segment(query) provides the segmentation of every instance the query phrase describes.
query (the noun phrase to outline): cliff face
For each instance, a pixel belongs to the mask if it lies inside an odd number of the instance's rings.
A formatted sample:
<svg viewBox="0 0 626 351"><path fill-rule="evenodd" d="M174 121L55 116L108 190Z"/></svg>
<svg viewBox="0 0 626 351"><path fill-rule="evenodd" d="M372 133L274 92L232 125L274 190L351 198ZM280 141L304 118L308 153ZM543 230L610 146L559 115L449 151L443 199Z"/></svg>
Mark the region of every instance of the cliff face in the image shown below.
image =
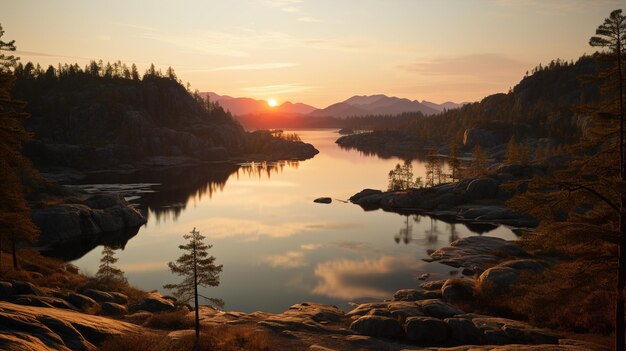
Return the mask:
<svg viewBox="0 0 626 351"><path fill-rule="evenodd" d="M16 85L15 96L28 102L27 111L32 115L26 122L26 127L34 136L34 140L26 146L24 151L40 168L67 167L85 170L91 170L115 167L157 157L189 158L204 161L226 160L257 152L251 149L250 135L226 112L219 106L213 106L209 111L190 94L182 85L171 79L152 76L139 81L127 79L96 77L83 75L60 78L21 78ZM290 158L310 158L316 153L305 154L286 155ZM268 149L269 155L276 150Z"/></svg>

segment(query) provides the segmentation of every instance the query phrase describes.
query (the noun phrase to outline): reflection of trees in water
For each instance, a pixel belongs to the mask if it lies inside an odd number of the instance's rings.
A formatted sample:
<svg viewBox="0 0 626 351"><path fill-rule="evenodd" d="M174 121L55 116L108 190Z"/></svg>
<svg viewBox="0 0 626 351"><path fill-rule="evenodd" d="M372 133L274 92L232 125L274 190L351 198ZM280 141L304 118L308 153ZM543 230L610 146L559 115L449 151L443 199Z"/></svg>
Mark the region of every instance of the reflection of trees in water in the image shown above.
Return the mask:
<svg viewBox="0 0 626 351"><path fill-rule="evenodd" d="M286 161L268 162L253 162L243 163L239 164L239 168L236 173L239 180L240 174L248 175L250 177L258 177L260 180L264 174L269 180L272 173L282 173L285 167L293 168L297 169L299 166L299 161L292 161L284 160Z"/></svg>
<svg viewBox="0 0 626 351"><path fill-rule="evenodd" d="M109 172L103 172L91 175L82 181L83 184L124 184L133 186L111 186L99 188L108 188L110 192L119 192L127 196L131 195L139 197L136 201L143 213L149 216L154 215L158 223L170 219L175 221L186 208L189 201L194 199L200 201L204 196L212 197L214 193L223 191L227 181L231 175L236 174L238 179L243 175L260 178L264 175L269 179L272 173L282 172L286 166L296 168L300 165L297 161L282 161L278 162L254 162L241 164L221 163L213 163L163 168L142 169L131 173Z"/></svg>
<svg viewBox="0 0 626 351"><path fill-rule="evenodd" d="M458 232L456 230L456 224L454 223L448 223L447 225L449 229L450 232L449 241L451 243L459 238Z"/></svg>
<svg viewBox="0 0 626 351"><path fill-rule="evenodd" d="M439 232L437 224L437 220L431 217L429 217L430 221L430 228L424 231L427 242L432 244L437 242L438 240L438 236L440 232Z"/></svg>
<svg viewBox="0 0 626 351"><path fill-rule="evenodd" d="M438 242L439 236L442 233L439 228L439 222L442 222L446 224L446 230L449 234L448 241L450 243L459 239L460 235L457 226L460 223L451 221L438 219L427 216L413 215L405 214L403 224L402 226L394 236L394 241L399 244L401 242L408 244L416 239L413 238L413 223L408 219L412 217L414 223L420 223L423 217L427 218L430 222L428 227L424 230L423 242L430 244L435 244ZM460 227L465 227L474 234L481 235L486 232L490 231L498 227L496 225L485 223L462 223Z"/></svg>
<svg viewBox="0 0 626 351"><path fill-rule="evenodd" d="M404 227L401 227L398 233L394 236L394 241L399 244L401 240L404 244L408 244L412 239L412 224L409 220L409 217L410 216L406 215ZM413 216L416 217L418 216Z"/></svg>
<svg viewBox="0 0 626 351"><path fill-rule="evenodd" d="M159 183L154 192L142 195L139 201L141 207L150 215L154 215L158 222L169 219L176 220L185 209L189 199L201 199L205 196L212 197L215 192L223 190L227 180L237 169L237 165L227 164L203 164L191 166L170 168L162 170L153 171L148 174L141 172L135 175L139 180Z"/></svg>

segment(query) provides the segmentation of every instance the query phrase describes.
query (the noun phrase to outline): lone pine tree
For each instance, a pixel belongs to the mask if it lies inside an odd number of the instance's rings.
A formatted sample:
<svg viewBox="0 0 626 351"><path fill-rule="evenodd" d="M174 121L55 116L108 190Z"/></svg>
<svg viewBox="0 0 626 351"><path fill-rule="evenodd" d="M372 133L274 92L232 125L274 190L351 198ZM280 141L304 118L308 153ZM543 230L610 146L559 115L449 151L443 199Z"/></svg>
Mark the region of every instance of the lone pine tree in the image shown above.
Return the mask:
<svg viewBox="0 0 626 351"><path fill-rule="evenodd" d="M127 282L123 271L113 265L118 261L118 258L114 257L115 252L112 248L108 246L104 246L102 253L101 263L95 277L108 282L120 281L121 282Z"/></svg>
<svg viewBox="0 0 626 351"><path fill-rule="evenodd" d="M203 243L204 238L195 227L190 233L183 236L188 242L184 245L178 247L186 252L174 262L168 262L171 272L184 277L182 282L175 284L168 284L163 286L166 289L174 290L174 295L181 301L188 302L194 298L195 314L195 325L196 343L199 339L200 330L199 327L199 308L198 297L202 297L219 307L223 307L223 302L221 299L211 298L203 296L198 293L198 286L204 287L215 286L219 286L219 276L223 266L215 264L215 257L209 255L208 250L213 246Z"/></svg>

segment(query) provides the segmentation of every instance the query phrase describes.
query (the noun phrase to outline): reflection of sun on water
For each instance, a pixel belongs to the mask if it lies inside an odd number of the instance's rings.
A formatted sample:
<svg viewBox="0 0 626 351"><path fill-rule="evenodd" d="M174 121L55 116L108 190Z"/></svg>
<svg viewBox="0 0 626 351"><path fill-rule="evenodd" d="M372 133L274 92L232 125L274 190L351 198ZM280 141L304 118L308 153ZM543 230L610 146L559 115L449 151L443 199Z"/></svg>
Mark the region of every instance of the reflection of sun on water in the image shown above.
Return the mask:
<svg viewBox="0 0 626 351"><path fill-rule="evenodd" d="M267 104L271 107L274 107L278 105L278 103L275 98L271 98L267 100Z"/></svg>

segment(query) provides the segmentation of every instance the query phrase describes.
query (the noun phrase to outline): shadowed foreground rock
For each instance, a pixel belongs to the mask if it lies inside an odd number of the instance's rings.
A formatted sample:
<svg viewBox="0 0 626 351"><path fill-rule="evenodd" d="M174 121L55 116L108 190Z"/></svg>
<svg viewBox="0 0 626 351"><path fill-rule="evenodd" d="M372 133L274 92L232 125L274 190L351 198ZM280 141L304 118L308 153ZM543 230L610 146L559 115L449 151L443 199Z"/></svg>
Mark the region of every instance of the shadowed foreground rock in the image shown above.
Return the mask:
<svg viewBox="0 0 626 351"><path fill-rule="evenodd" d="M80 257L99 245L106 245L116 247L124 247L127 241L137 233L140 227L146 223L146 218L125 200L121 194L102 194L92 196L83 200L73 199L51 206L34 208L32 212L32 220L41 230L39 244L43 247L53 256L68 260L72 260Z"/></svg>
<svg viewBox="0 0 626 351"><path fill-rule="evenodd" d="M95 344L100 343L105 339L112 336L133 333L149 333L149 331L137 325L98 316L89 315L62 309L16 305L8 302L0 302L0 349L5 350L96 350Z"/></svg>

